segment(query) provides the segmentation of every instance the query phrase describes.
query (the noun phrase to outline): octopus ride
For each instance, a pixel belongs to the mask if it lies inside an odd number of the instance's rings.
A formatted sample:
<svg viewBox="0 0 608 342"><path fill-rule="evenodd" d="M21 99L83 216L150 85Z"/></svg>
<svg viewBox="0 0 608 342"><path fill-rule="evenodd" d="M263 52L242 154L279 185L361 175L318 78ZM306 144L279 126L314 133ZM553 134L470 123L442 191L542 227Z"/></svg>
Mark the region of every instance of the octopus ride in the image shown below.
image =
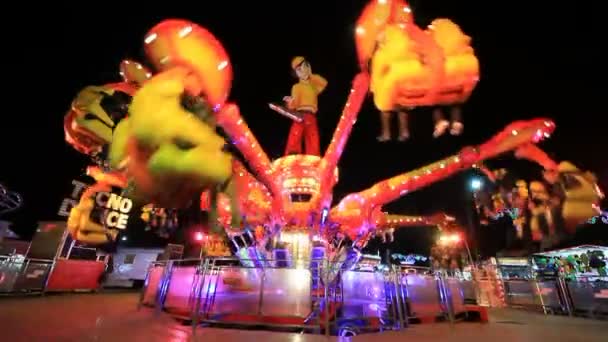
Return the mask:
<svg viewBox="0 0 608 342"><path fill-rule="evenodd" d="M223 320L242 320L245 311L256 317L269 316L277 310L288 310L302 324L335 315L340 309L336 299L337 289L358 291L365 282L387 283L375 274L350 273L361 260L363 247L376 235L390 239L397 227L446 224L451 218L441 214L430 217L393 215L384 211L383 206L412 192L505 153L528 148L550 136L556 127L552 120L544 118L514 122L483 144L464 148L456 154L421 168L394 176L334 202L333 190L339 179L338 164L371 83L376 105L382 110L394 107L464 101L474 88L478 75L477 61L470 48L463 53L445 53L442 44L466 44L458 27L445 18L436 27L446 27L442 38L426 44L427 54L412 54L408 47L421 39L409 13L406 2L385 0L370 2L358 23L356 41L361 71L353 78L351 90L330 143L322 156L299 154L287 155L271 161L241 116L238 105L227 102L233 75L228 52L209 30L186 20L166 20L153 27L144 38L146 56L154 67L154 72L133 61L124 61L121 66L123 82L85 88L77 97L65 119L66 140L80 152L91 156L96 165L88 169L97 182L84 194L67 221L73 238L89 244L100 244L116 239L117 232L92 219L94 193L116 187L123 189L123 195L151 208L184 209L200 203L202 211L208 211L213 231L229 244L240 265L221 269L221 258L205 258L197 268L172 269L171 284L165 282L168 273L158 269L151 271L143 302L154 301L172 291L183 291L185 299L197 297L195 310L189 299L186 306L208 318L219 306L242 315L222 316ZM265 309L254 309L262 300L246 295L258 291L264 292ZM294 297L307 298L307 305L294 304ZM377 306L366 306L366 311L379 311ZM370 296L380 298L383 290Z"/></svg>

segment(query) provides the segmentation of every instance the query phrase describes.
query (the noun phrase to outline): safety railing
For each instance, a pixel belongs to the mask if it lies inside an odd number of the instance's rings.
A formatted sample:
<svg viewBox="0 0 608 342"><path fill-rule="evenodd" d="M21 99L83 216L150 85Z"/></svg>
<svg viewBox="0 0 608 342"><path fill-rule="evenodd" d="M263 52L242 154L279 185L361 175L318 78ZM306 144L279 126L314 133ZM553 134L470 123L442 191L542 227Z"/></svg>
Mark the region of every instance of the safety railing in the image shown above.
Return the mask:
<svg viewBox="0 0 608 342"><path fill-rule="evenodd" d="M526 308L541 311L546 314L550 313L581 316L604 319L608 318L608 279L599 277L591 278L587 277L569 278L559 276L551 278L529 279L505 279L501 281L504 285L505 304L511 307Z"/></svg>
<svg viewBox="0 0 608 342"><path fill-rule="evenodd" d="M97 260L77 260L63 258L47 259L26 258L22 255L14 254L0 256L0 293L4 295L27 293L32 294L43 294L47 292L86 291L94 291L98 289L101 276L105 269L105 262Z"/></svg>
<svg viewBox="0 0 608 342"><path fill-rule="evenodd" d="M573 315L604 319L608 319L608 277L599 278L579 277L574 279L562 279L562 285L565 291L568 295L569 303L569 307Z"/></svg>
<svg viewBox="0 0 608 342"><path fill-rule="evenodd" d="M0 293L6 294L13 293L44 293L48 280L55 264L54 260L25 258L21 255L8 255L0 256Z"/></svg>
<svg viewBox="0 0 608 342"><path fill-rule="evenodd" d="M331 284L324 282L325 274L337 267L326 260L300 263L300 267L274 267L279 264L270 259L263 262L263 267L245 267L256 263L230 258L206 258L198 260L175 260L153 263L150 267L140 298L140 305L152 306L186 320L192 320L193 330L200 324L262 325L269 328L294 329L328 334L351 335L366 331L398 330L404 328L412 318L446 318L453 322L457 315L466 311L465 302L476 293L472 282L464 283L457 279L437 275L415 274L404 272L399 268L372 271L355 269L341 272Z"/></svg>

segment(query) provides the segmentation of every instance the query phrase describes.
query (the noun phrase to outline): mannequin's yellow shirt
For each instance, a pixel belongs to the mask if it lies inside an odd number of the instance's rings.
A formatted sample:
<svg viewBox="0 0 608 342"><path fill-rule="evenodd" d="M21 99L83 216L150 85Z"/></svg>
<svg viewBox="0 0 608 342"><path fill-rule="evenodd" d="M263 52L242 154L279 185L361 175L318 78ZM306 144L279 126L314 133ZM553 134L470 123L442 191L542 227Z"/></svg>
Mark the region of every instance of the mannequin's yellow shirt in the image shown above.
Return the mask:
<svg viewBox="0 0 608 342"><path fill-rule="evenodd" d="M293 85L291 93L292 100L289 105L289 109L296 110L309 111L313 113L316 113L318 109L318 96L325 88L328 81L321 76L316 74L310 76L309 80L301 80L297 83Z"/></svg>

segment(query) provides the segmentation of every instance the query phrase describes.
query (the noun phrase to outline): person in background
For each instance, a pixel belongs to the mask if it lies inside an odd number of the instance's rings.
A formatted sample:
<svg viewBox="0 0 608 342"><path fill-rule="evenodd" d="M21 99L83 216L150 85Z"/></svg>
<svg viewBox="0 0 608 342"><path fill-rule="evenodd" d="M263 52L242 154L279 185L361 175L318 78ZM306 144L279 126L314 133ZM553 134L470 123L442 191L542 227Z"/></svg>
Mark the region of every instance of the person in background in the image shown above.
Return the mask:
<svg viewBox="0 0 608 342"><path fill-rule="evenodd" d="M582 268L583 273L589 272L590 271L589 266L589 257L588 252L586 253L582 253L580 256L581 270Z"/></svg>

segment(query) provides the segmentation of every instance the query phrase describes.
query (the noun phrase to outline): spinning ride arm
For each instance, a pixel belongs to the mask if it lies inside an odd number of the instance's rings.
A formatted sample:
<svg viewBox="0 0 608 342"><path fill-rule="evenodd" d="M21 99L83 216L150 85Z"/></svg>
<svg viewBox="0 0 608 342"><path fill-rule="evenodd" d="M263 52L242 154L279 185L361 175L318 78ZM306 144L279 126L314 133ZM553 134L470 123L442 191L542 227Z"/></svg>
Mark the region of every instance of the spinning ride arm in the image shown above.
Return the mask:
<svg viewBox="0 0 608 342"><path fill-rule="evenodd" d="M381 217L375 220L375 223L379 229L397 228L404 227L433 226L437 226L442 227L454 221L454 218L445 214L440 214L429 216L412 216L383 213Z"/></svg>
<svg viewBox="0 0 608 342"><path fill-rule="evenodd" d="M424 226L443 228L456 220L454 218L442 213L430 216L413 216L390 214L381 212L374 221L374 225L376 226L376 235L380 235L384 241L388 240L393 242L393 234L396 229L410 227L417 227Z"/></svg>
<svg viewBox="0 0 608 342"><path fill-rule="evenodd" d="M145 39L146 54L158 69L165 72L173 68L182 68L188 71L183 80L186 92L191 95L203 97L216 113L216 123L221 126L257 174L260 179L274 195L275 189L272 182L271 167L269 159L241 117L238 107L233 104L226 104L233 77L232 68L229 57L221 43L212 33L200 26L184 20L166 20L151 29Z"/></svg>
<svg viewBox="0 0 608 342"><path fill-rule="evenodd" d="M392 202L405 194L441 180L484 160L495 157L501 154L517 148L523 144L536 143L545 138L550 136L555 127L554 123L548 119L536 119L528 121L520 121L510 124L501 132L496 135L487 142L475 148L470 147L462 149L460 153L419 169L385 180L360 193L362 197L366 199L372 207Z"/></svg>
<svg viewBox="0 0 608 342"><path fill-rule="evenodd" d="M233 141L232 141L237 148L243 155L256 174L257 178L268 188L275 197L279 196L279 192L273 180L272 166L269 158L243 119L240 114L239 108L233 104L229 104L218 113L218 125L220 125Z"/></svg>
<svg viewBox="0 0 608 342"><path fill-rule="evenodd" d="M542 150L536 146L532 144L522 146L515 151L515 157L521 159L526 159L535 162L541 166L546 170L557 170L558 164L554 161Z"/></svg>
<svg viewBox="0 0 608 342"><path fill-rule="evenodd" d="M369 76L365 71L355 76L351 90L338 124L331 141L321 162L320 167L320 175L321 179L320 192L331 191L331 188L338 162L342 154L358 115L365 98L369 85Z"/></svg>

